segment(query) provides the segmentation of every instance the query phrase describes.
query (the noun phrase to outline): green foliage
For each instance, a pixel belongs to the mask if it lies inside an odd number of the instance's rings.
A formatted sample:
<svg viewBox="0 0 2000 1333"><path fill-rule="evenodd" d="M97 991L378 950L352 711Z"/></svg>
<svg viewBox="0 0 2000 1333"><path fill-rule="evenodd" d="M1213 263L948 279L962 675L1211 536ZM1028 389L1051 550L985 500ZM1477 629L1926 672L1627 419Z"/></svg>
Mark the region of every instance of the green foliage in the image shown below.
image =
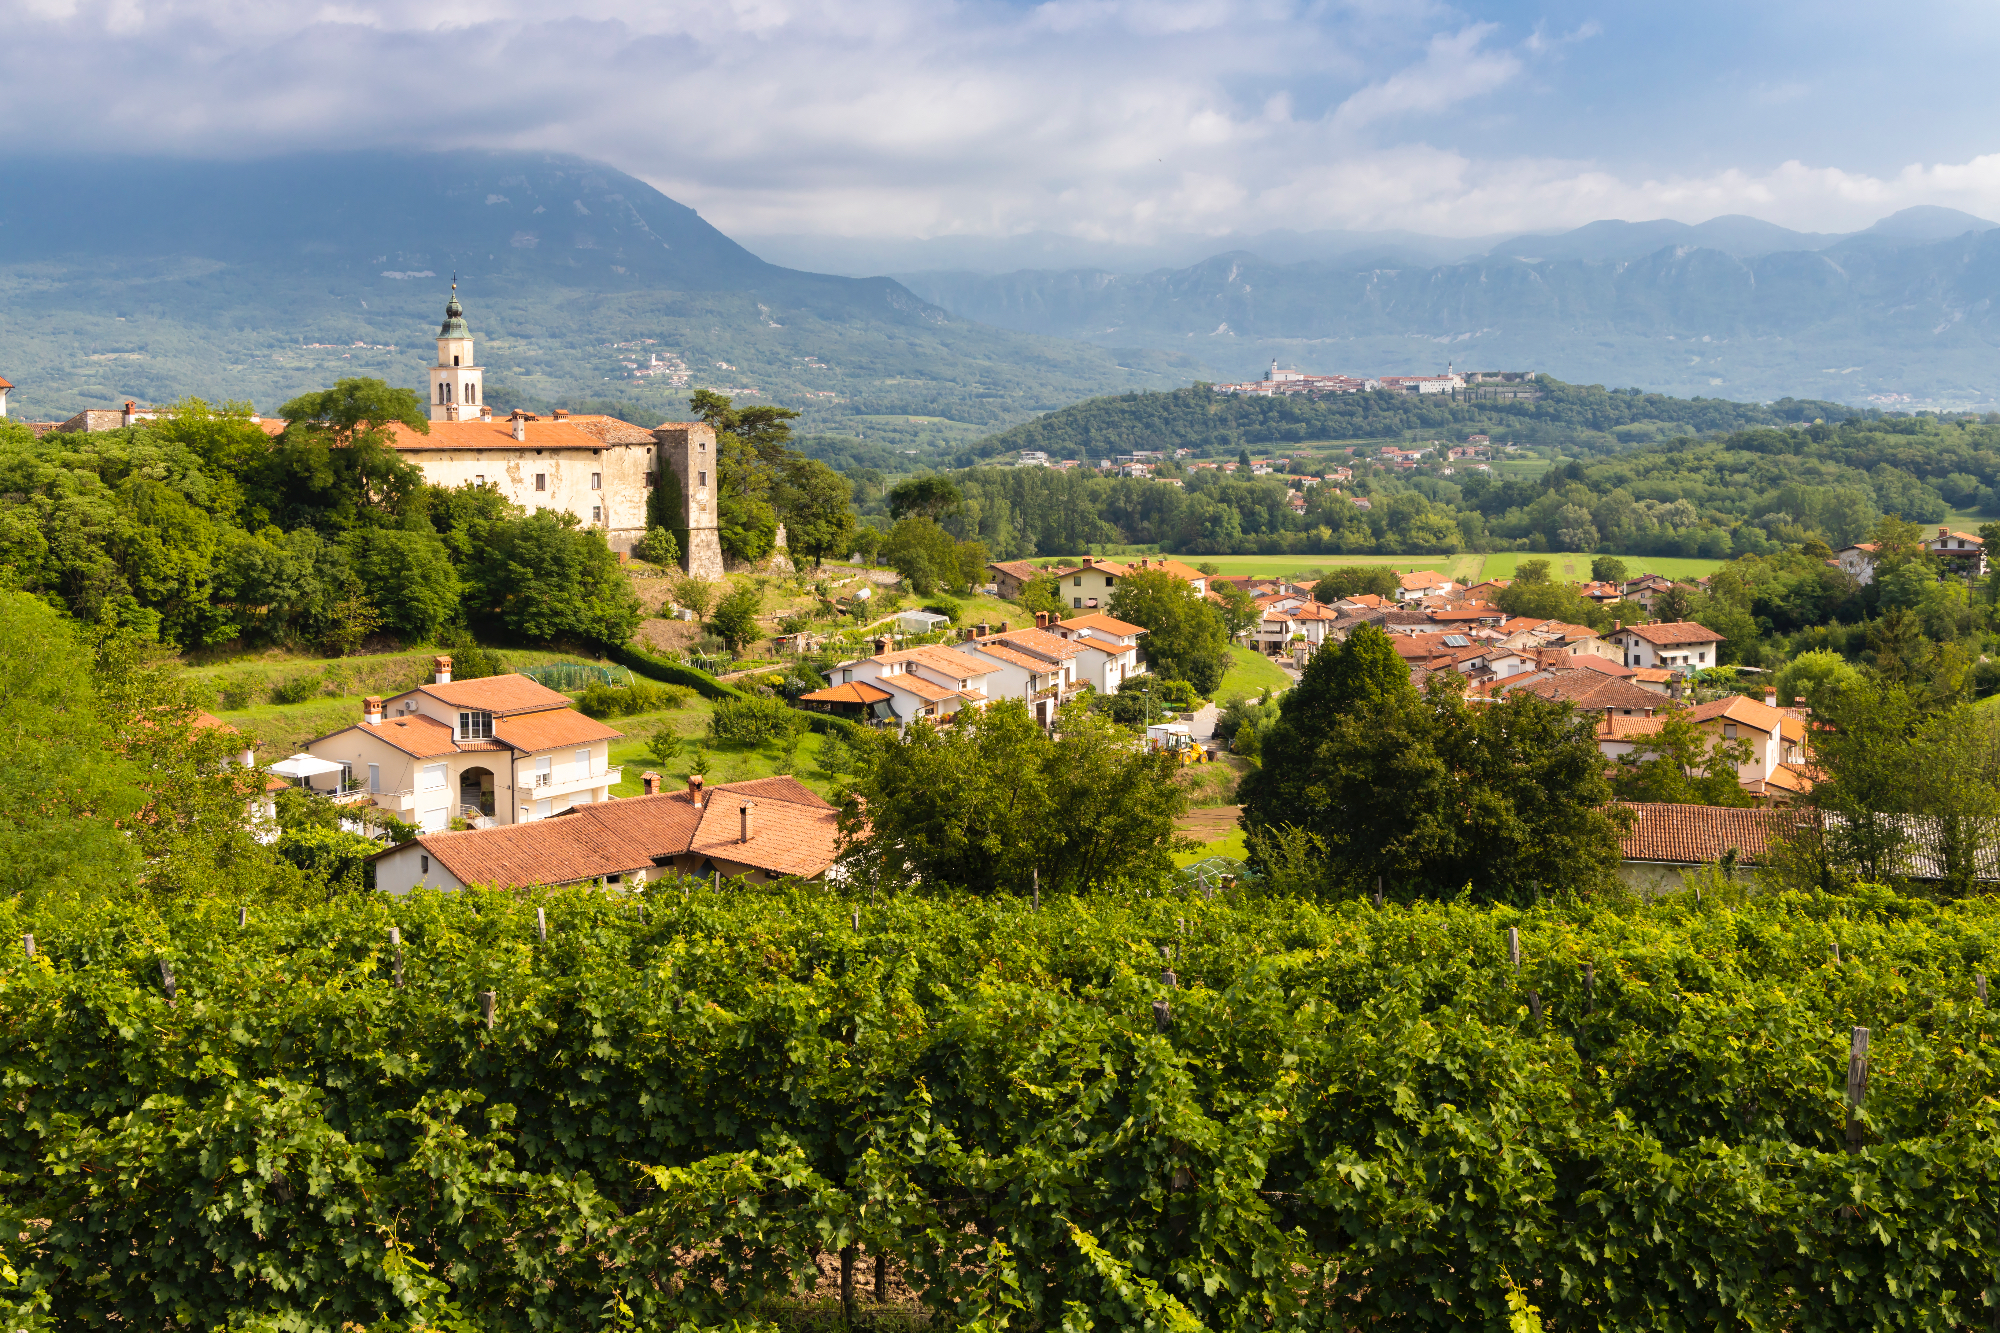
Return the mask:
<svg viewBox="0 0 2000 1333"><path fill-rule="evenodd" d="M364 873L366 859L382 849L381 845L370 838L333 827L307 826L286 831L276 842L276 853L332 891L359 891L364 888Z"/></svg>
<svg viewBox="0 0 2000 1333"><path fill-rule="evenodd" d="M1186 790L1171 780L1179 762L1169 755L1134 749L1129 732L1079 704L1065 707L1053 734L1036 724L1022 700L1004 700L981 710L963 710L942 726L920 719L899 737L885 732L866 733L851 790L858 802L843 809L842 830L854 843L854 871L870 884L914 884L984 893L1019 890L1037 870L1043 887L1080 891L1168 872L1176 840L1173 822L1186 808Z"/></svg>
<svg viewBox="0 0 2000 1333"><path fill-rule="evenodd" d="M707 627L722 639L732 651L738 651L764 634L758 620L762 605L762 595L755 585L746 581L740 581L719 601Z"/></svg>
<svg viewBox="0 0 2000 1333"><path fill-rule="evenodd" d="M898 572L918 595L927 597L940 590L956 590L966 587L973 578L983 578L985 560L979 560L971 577L962 568L958 541L932 518L920 515L899 520L882 546L882 561Z"/></svg>
<svg viewBox="0 0 2000 1333"><path fill-rule="evenodd" d="M572 641L615 647L629 639L641 618L639 605L601 532L579 527L573 515L544 509L528 517L489 524L465 573L470 620L489 633L532 642Z"/></svg>
<svg viewBox="0 0 2000 1333"><path fill-rule="evenodd" d="M1331 1300L1344 1327L1657 1329L1730 1326L1840 1330L1980 1327L1999 1252L1991 1071L2000 1053L1968 974L2000 947L2000 910L1988 899L1936 907L1880 895L1797 895L1726 909L1683 901L1622 914L1175 895L977 898L668 882L635 903L596 891L351 897L300 909L256 905L240 930L233 898L53 913L0 904L0 935L35 934L40 955L0 992L15 1092L0 1108L11 1218L9 1327L160 1326L163 1302L198 1327L475 1327L495 1333L598 1326L721 1327L825 1282L812 1258L851 1246L888 1257L934 1327L1318 1328ZM1870 1083L1850 1153L1841 1078L1850 1026L1870 1028ZM403 986L395 984L389 929L401 930ZM174 969L177 1003L161 996L160 961Z"/></svg>
<svg viewBox="0 0 2000 1333"><path fill-rule="evenodd" d="M0 638L8 647L0 656L0 755L13 779L0 787L0 882L7 896L91 889L123 882L136 869L136 848L118 829L144 803L144 774L134 760L120 753L114 728L100 707L89 669L92 651L60 613L22 593L0 589Z"/></svg>
<svg viewBox="0 0 2000 1333"><path fill-rule="evenodd" d="M912 516L920 516L935 521L944 513L962 503L964 496L950 480L938 474L926 474L912 478L893 487L887 494L887 506L892 517L899 520Z"/></svg>
<svg viewBox="0 0 2000 1333"><path fill-rule="evenodd" d="M1220 710L1214 728L1214 736L1230 746L1233 752L1254 759L1261 756L1263 739L1275 727L1281 716L1281 704L1268 690L1258 697L1232 700Z"/></svg>
<svg viewBox="0 0 2000 1333"><path fill-rule="evenodd" d="M712 742L758 745L777 740L805 729L805 717L779 699L761 696L750 696L740 699L725 699L717 702L709 721L709 737Z"/></svg>
<svg viewBox="0 0 2000 1333"><path fill-rule="evenodd" d="M1801 654L1778 671L1775 680L1775 691L1782 706L1790 707L1803 698L1809 706L1829 693L1845 689L1859 682L1859 673L1839 653L1824 649L1815 649Z"/></svg>
<svg viewBox="0 0 2000 1333"><path fill-rule="evenodd" d="M1595 581L1611 583L1623 583L1629 578L1629 572L1626 562L1615 556L1601 555L1593 559L1591 566L1591 578Z"/></svg>
<svg viewBox="0 0 2000 1333"><path fill-rule="evenodd" d="M1321 841L1326 892L1353 892L1381 877L1398 895L1526 903L1535 896L1535 884L1587 894L1607 888L1618 859L1617 833L1603 809L1611 794L1589 723L1569 708L1514 690L1501 702L1467 707L1455 675L1434 676L1420 696L1385 633L1362 624L1342 644L1323 646L1309 661L1300 683L1283 696L1277 724L1259 735L1260 765L1243 781L1243 823L1255 855L1289 825L1301 828Z"/></svg>
<svg viewBox="0 0 2000 1333"><path fill-rule="evenodd" d="M1164 571L1147 570L1129 574L1118 580L1108 609L1110 616L1147 629L1142 644L1150 669L1158 678L1186 680L1203 697L1214 693L1228 667L1229 638L1221 615L1186 581Z"/></svg>
<svg viewBox="0 0 2000 1333"><path fill-rule="evenodd" d="M281 705L293 705L305 702L320 695L323 679L318 672L304 672L288 676L275 683L270 690L271 702Z"/></svg>
<svg viewBox="0 0 2000 1333"><path fill-rule="evenodd" d="M1343 566L1335 568L1319 580L1313 588L1313 598L1324 603L1333 603L1353 596L1370 595L1393 599L1401 588L1396 571L1386 566L1370 566Z"/></svg>
<svg viewBox="0 0 2000 1333"><path fill-rule="evenodd" d="M416 509L423 489L421 469L403 460L392 446L392 422L428 435L428 407L414 391L392 387L377 378L346 378L328 390L302 395L282 404L277 415L288 425L253 477L250 488L252 498L282 528L309 526L325 532L366 525L387 525Z"/></svg>
<svg viewBox="0 0 2000 1333"><path fill-rule="evenodd" d="M718 445L716 488L719 541L726 556L749 563L763 560L773 551L778 517L772 501L781 473L797 459L785 446L790 437L790 422L801 414L795 410L766 405L735 407L730 398L707 390L696 390L689 401L698 417L716 429Z"/></svg>
<svg viewBox="0 0 2000 1333"><path fill-rule="evenodd" d="M818 461L794 456L784 460L772 497L778 514L785 524L788 549L796 561L809 561L816 569L826 556L843 557L851 552L855 529L850 483L840 473Z"/></svg>
<svg viewBox="0 0 2000 1333"><path fill-rule="evenodd" d="M1254 597L1243 587L1235 583L1223 582L1209 585L1219 601L1217 608L1221 616L1225 632L1232 642L1255 629L1262 619L1262 609Z"/></svg>
<svg viewBox="0 0 2000 1333"><path fill-rule="evenodd" d="M640 544L639 553L641 558L652 564L664 568L676 567L680 561L680 549L673 532L666 527L650 526Z"/></svg>
<svg viewBox="0 0 2000 1333"><path fill-rule="evenodd" d="M1059 581L1051 576L1035 577L1025 584L1018 600L1023 609L1031 613L1047 613L1066 617L1070 612L1063 600Z"/></svg>
<svg viewBox="0 0 2000 1333"><path fill-rule="evenodd" d="M963 613L963 609L960 603L948 597L934 596L925 603L924 609L946 617L955 624L959 621Z"/></svg>
<svg viewBox="0 0 2000 1333"><path fill-rule="evenodd" d="M584 688L578 700L578 709L587 715L599 719L684 708L693 696L693 691L683 685L659 684L636 677L620 687L596 682Z"/></svg>
<svg viewBox="0 0 2000 1333"><path fill-rule="evenodd" d="M1755 753L1749 743L1712 733L1689 719L1684 709L1668 707L1658 717L1658 731L1632 737L1633 751L1618 756L1611 781L1615 793L1622 801L1747 807L1753 803L1739 780L1739 766L1751 763Z"/></svg>
<svg viewBox="0 0 2000 1333"><path fill-rule="evenodd" d="M381 613L383 627L410 642L432 641L459 613L461 587L445 544L432 530L364 529L349 534L346 543L348 559L370 604Z"/></svg>

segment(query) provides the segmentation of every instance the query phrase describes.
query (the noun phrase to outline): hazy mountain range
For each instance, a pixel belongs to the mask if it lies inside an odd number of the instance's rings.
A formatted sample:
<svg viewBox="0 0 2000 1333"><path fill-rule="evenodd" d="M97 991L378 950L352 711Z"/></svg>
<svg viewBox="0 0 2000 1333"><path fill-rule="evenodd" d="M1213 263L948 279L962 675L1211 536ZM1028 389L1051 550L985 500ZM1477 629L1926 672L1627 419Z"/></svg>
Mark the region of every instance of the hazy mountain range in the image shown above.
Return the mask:
<svg viewBox="0 0 2000 1333"><path fill-rule="evenodd" d="M763 258L638 179L580 158L545 154L364 152L227 163L18 159L0 164L0 374L16 383L15 414L44 420L129 398L249 398L262 410L351 373L418 387L454 271L497 405L623 402L633 417L684 415L688 389L706 387L806 409L807 428L917 450L962 442L1092 395L1254 375L1273 358L1311 370L1401 374L1444 365L1542 369L1564 379L1736 399L1818 397L1888 406L1987 405L2000 398L1993 297L2000 292L2000 231L1951 209L1910 209L1857 234L1803 234L1740 216L1701 223L1604 221L1561 234L1450 239L1409 233L1271 232L1236 238L1181 238L1143 252L1038 235L997 242L943 239L903 247L762 237ZM871 276L869 259L931 262ZM771 257L847 271L832 275L782 266Z"/></svg>
<svg viewBox="0 0 2000 1333"><path fill-rule="evenodd" d="M15 383L14 415L56 420L82 407L177 398L246 399L263 411L345 375L370 374L420 389L454 273L496 406L624 401L633 417L685 417L688 389L702 386L809 410L809 426L909 447L967 439L1098 393L1186 384L1204 368L1179 352L1120 355L1097 346L1006 331L960 318L918 299L894 280L803 273L768 264L641 180L578 158L546 154L369 152L232 163L15 160L0 167L0 375Z"/></svg>
<svg viewBox="0 0 2000 1333"><path fill-rule="evenodd" d="M2000 291L2000 233L1994 224L1951 209L1907 209L1862 232L1840 235L1800 233L1742 216L1700 223L1603 221L1560 234L1511 237L1446 263L1367 251L1290 262L1246 249L1216 254L1186 266L1126 274L1103 268L899 272L897 280L921 297L960 315L997 326L1111 345L1187 351L1232 378L1254 376L1271 358L1316 372L1401 373L1442 368L1541 369L1568 380L1740 399L1816 397L1888 407L1987 406L2000 399L2000 326L1992 304ZM1439 238L1403 238L1402 250L1443 245Z"/></svg>

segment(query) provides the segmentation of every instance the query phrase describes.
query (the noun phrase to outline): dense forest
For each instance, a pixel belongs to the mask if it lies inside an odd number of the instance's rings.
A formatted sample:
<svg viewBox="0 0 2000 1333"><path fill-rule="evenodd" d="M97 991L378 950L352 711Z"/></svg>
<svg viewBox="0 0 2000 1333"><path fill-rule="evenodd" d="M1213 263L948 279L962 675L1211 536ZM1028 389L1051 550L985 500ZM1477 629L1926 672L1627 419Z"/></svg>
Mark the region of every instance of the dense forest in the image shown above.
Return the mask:
<svg viewBox="0 0 2000 1333"><path fill-rule="evenodd" d="M1171 392L1146 392L1091 399L982 440L965 453L964 464L1028 449L1087 462L1131 451L1188 448L1204 454L1232 454L1241 448L1332 441L1399 439L1419 431L1454 440L1472 432L1590 452L1688 435L1848 418L1855 410L1843 404L1785 398L1769 405L1702 398L1682 399L1638 390L1569 384L1543 377L1536 400L1476 400L1444 395L1413 396L1382 391L1317 397L1217 395L1204 383Z"/></svg>
<svg viewBox="0 0 2000 1333"><path fill-rule="evenodd" d="M1435 459L1413 470L1371 461L1372 450L1294 458L1290 475L1253 476L1165 463L1157 474L1182 484L1054 469L975 467L953 474L966 502L945 520L961 538L978 539L1001 558L1070 554L1096 543L1153 544L1183 554L1434 554L1464 551L1533 550L1717 558L1774 552L1816 540L1834 549L1861 539L1884 514L1934 524L1956 510L2000 513L2000 423L1923 415L1746 429L1704 438L1687 437L1564 462L1533 478L1459 469L1448 475ZM1304 508L1294 509L1289 496L1307 476L1329 477L1335 465L1352 469L1353 478L1304 487Z"/></svg>

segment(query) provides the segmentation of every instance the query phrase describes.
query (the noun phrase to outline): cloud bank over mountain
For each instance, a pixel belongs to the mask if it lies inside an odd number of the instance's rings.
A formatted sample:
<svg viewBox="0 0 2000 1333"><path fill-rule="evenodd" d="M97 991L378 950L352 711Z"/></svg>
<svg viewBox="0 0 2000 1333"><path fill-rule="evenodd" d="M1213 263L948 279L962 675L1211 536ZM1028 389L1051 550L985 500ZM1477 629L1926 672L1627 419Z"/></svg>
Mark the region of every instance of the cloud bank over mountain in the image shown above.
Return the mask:
<svg viewBox="0 0 2000 1333"><path fill-rule="evenodd" d="M1169 236L1335 228L1487 236L1616 218L1696 221L1737 212L1806 231L1845 231L1918 203L2000 216L2000 144L1992 141L1988 78L2000 27L1992 11L1946 0L1914 0L1891 22L1862 4L1686 4L1627 12L1594 5L1280 0L1052 0L1039 4L897 0L702 0L662 7L611 0L499 0L409 7L362 0L17 0L6 8L10 70L0 96L14 151L253 156L304 149L499 148L582 152L634 172L736 235L1003 236L1040 231L1114 244L1148 244Z"/></svg>

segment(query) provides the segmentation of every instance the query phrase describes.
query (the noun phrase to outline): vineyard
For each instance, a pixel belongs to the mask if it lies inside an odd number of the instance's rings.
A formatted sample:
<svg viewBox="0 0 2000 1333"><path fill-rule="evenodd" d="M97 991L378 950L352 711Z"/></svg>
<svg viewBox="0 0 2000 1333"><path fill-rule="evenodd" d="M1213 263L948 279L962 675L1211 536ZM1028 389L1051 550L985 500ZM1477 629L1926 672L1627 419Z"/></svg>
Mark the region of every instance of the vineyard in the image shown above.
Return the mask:
<svg viewBox="0 0 2000 1333"><path fill-rule="evenodd" d="M1581 1330L1985 1328L2000 1256L1999 1020L1981 996L2000 943L2000 905L1825 897L1533 911L1159 896L972 900L657 885L622 899L592 892L352 898L304 911L223 903L0 910L12 957L0 976L6 1328L663 1329L792 1318L816 1300L866 1322L877 1271L934 1327L1088 1329L1542 1327Z"/></svg>

